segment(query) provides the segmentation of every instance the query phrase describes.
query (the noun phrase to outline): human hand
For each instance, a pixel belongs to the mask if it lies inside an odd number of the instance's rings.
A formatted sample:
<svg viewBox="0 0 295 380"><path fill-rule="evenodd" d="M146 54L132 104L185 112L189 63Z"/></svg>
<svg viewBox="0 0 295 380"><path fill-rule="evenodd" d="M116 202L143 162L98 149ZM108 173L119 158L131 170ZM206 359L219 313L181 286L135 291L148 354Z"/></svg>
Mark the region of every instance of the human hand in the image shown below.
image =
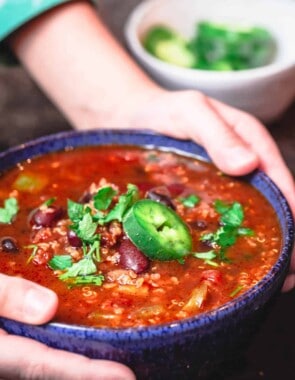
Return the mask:
<svg viewBox="0 0 295 380"><path fill-rule="evenodd" d="M50 348L36 341L26 338L7 334L5 331L0 329L0 378L18 380L22 379L63 380L87 379L120 380L134 380L135 378L132 372L126 367L121 364L105 360L92 360L82 356L55 349ZM41 324L46 322L52 318L56 311L58 302L56 294L50 290L26 280L0 274L0 315L9 318L19 321L32 324Z"/></svg>
<svg viewBox="0 0 295 380"><path fill-rule="evenodd" d="M263 170L279 187L287 199L295 216L295 189L294 180L282 157L278 148L267 129L256 119L250 115L206 96L196 91L177 91L171 92L163 90L158 90L153 93L150 100L140 108L133 121L134 128L146 128L179 138L194 140L205 148L217 167L224 172L230 175L244 175L257 168ZM283 291L289 290L295 287L295 250L294 248L291 263L290 272L284 284Z"/></svg>

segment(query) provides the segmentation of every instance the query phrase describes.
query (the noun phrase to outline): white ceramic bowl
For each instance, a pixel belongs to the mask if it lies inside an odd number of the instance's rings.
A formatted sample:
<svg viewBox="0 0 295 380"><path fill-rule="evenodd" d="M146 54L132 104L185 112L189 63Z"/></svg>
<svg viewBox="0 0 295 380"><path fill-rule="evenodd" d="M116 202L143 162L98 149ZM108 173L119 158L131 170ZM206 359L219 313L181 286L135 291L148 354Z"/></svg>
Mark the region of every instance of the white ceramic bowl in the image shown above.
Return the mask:
<svg viewBox="0 0 295 380"><path fill-rule="evenodd" d="M125 35L128 46L137 60L157 82L169 89L198 89L210 96L251 113L265 122L269 122L279 117L295 98L295 0L289 0L148 0L139 4L130 15L125 26ZM230 72L219 72L182 68L164 62L154 57L145 50L141 43L141 38L150 27L156 24L167 24L189 38L194 34L196 23L201 20L209 20L219 22L262 26L271 32L277 42L277 50L275 58L271 64L255 69Z"/></svg>

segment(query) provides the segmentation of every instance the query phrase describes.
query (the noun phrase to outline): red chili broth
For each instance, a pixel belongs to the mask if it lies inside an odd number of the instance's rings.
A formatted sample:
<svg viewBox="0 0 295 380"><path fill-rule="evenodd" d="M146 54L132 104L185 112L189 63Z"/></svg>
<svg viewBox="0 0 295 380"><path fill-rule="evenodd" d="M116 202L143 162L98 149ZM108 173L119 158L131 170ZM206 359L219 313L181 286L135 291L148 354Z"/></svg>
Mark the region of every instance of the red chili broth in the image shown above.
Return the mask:
<svg viewBox="0 0 295 380"><path fill-rule="evenodd" d="M0 265L2 273L26 278L52 289L59 295L59 306L54 321L99 327L106 326L116 328L155 325L174 321L214 309L238 296L256 284L270 269L277 260L282 242L280 226L274 211L265 198L248 183L223 174L211 164L168 152L121 146L104 146L80 148L45 155L20 164L2 175L0 183L0 207L8 196L16 197L21 208L12 224L1 225L0 239L7 236L15 238L19 249L19 253L7 253L0 249ZM120 193L125 193L128 182L137 185L143 199L147 190L163 185L169 191L177 212L190 227L193 238L193 252L203 252L212 249L199 240L202 234L215 231L219 226L219 216L214 209L213 202L217 199L227 202L240 202L243 206L245 215L243 226L255 230L255 236L239 237L234 245L226 250L230 262L213 261L219 266L213 266L193 257L187 257L182 265L177 260L166 262L152 261L148 271L138 274L122 268L118 262L118 246L123 235L110 247L108 240L102 247L102 262L97 264L98 272L105 276L102 286L87 285L70 287L58 278L58 273L48 267L47 261L57 254L81 254L81 248L70 247L65 232L68 222L61 221L52 227L33 228L28 220L33 210L52 197L56 198L55 204L66 210L67 198L77 202L90 187L98 187L102 180L117 186ZM25 172L41 179L41 189L30 191L15 190L15 180ZM192 208L184 207L179 198L194 193L202 200ZM195 289L201 299L199 307L186 307ZM37 254L30 260L32 250L26 247L35 244L39 247ZM65 212L62 220L68 220Z"/></svg>

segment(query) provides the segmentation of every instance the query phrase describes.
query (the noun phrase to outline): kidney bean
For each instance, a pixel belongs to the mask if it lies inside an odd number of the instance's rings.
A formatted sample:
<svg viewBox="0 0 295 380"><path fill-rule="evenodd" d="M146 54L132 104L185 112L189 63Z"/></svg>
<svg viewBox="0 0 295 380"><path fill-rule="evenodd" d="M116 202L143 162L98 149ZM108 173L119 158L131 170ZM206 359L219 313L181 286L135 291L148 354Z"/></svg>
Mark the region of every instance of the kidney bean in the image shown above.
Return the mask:
<svg viewBox="0 0 295 380"><path fill-rule="evenodd" d="M176 208L171 199L168 189L164 188L153 188L146 193L146 198L159 202L174 210L176 209Z"/></svg>
<svg viewBox="0 0 295 380"><path fill-rule="evenodd" d="M185 191L185 186L183 184L179 183L173 183L169 185L168 184L168 189L172 196L175 197L179 196L181 194Z"/></svg>
<svg viewBox="0 0 295 380"><path fill-rule="evenodd" d="M129 239L125 239L121 244L119 248L120 258L119 262L124 269L130 269L134 271L134 272L138 274L142 273L148 269L150 261L149 260Z"/></svg>
<svg viewBox="0 0 295 380"><path fill-rule="evenodd" d="M41 208L37 209L33 214L31 218L31 224L38 226L45 227L50 227L55 223L62 217L63 213L63 212L62 208L54 206L50 206L43 209Z"/></svg>
<svg viewBox="0 0 295 380"><path fill-rule="evenodd" d="M74 247L78 248L82 246L82 241L76 234L73 230L68 230L67 235L68 241L71 246Z"/></svg>
<svg viewBox="0 0 295 380"><path fill-rule="evenodd" d="M79 198L78 202L84 204L89 203L91 201L93 197L91 193L89 192L84 192L80 198Z"/></svg>
<svg viewBox="0 0 295 380"><path fill-rule="evenodd" d="M11 237L2 237L0 241L0 250L4 251L2 252L13 253L17 253L19 250L17 243L15 239Z"/></svg>

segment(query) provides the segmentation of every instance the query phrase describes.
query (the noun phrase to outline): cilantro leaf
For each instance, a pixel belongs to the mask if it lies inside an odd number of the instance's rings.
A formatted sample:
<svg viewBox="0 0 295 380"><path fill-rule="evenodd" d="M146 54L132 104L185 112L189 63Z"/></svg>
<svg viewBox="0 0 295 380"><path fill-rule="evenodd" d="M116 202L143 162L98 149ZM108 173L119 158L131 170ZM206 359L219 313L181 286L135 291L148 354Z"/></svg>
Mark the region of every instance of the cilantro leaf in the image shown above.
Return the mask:
<svg viewBox="0 0 295 380"><path fill-rule="evenodd" d="M214 207L217 212L221 215L220 220L222 226L218 228L215 232L211 233L207 233L201 236L199 240L206 242L210 242L213 247L217 250L219 255L219 259L223 261L230 261L226 256L226 249L231 246L235 244L238 237L241 236L253 236L254 232L252 229L241 226L243 222L244 218L244 211L241 203L235 202L229 205L220 200L216 200L214 203Z"/></svg>
<svg viewBox="0 0 295 380"><path fill-rule="evenodd" d="M102 275L88 275L84 276L78 276L69 280L70 284L73 285L77 285L92 284L94 285L101 286L104 280L104 276Z"/></svg>
<svg viewBox="0 0 295 380"><path fill-rule="evenodd" d="M97 223L93 221L92 215L88 212L84 214L82 218L74 228L77 235L80 238L85 242L93 242L96 238L95 234L96 236Z"/></svg>
<svg viewBox="0 0 295 380"><path fill-rule="evenodd" d="M73 265L73 261L71 255L55 255L48 263L49 267L54 270L63 270L68 268L72 266Z"/></svg>
<svg viewBox="0 0 295 380"><path fill-rule="evenodd" d="M214 239L217 244L221 247L223 248L231 246L234 244L235 244L237 237L237 233L236 229L229 225L228 227L227 225L221 227L216 231Z"/></svg>
<svg viewBox="0 0 295 380"><path fill-rule="evenodd" d="M252 229L244 227L239 227L237 230L238 237L239 236L254 236L254 231Z"/></svg>
<svg viewBox="0 0 295 380"><path fill-rule="evenodd" d="M215 234L213 233L206 233L204 234L200 237L200 241L207 242L213 242L217 239L215 239Z"/></svg>
<svg viewBox="0 0 295 380"><path fill-rule="evenodd" d="M92 274L94 274L97 270L95 263L94 263L91 255L88 255L76 263L74 263L71 267L67 268L66 272L59 276L60 279L64 281L65 280L79 276L84 276Z"/></svg>
<svg viewBox="0 0 295 380"><path fill-rule="evenodd" d="M126 211L132 206L134 202L138 199L139 193L137 186L132 184L128 184L127 187L127 192L123 194L119 197L118 202L102 221L103 223L107 223L113 220L117 220L121 222Z"/></svg>
<svg viewBox="0 0 295 380"><path fill-rule="evenodd" d="M107 210L110 205L112 201L114 196L117 192L110 186L107 186L100 188L97 193L94 197L94 205L97 210Z"/></svg>
<svg viewBox="0 0 295 380"><path fill-rule="evenodd" d="M55 202L56 198L54 197L51 198L46 201L42 203L40 207L44 206L48 207L50 206Z"/></svg>
<svg viewBox="0 0 295 380"><path fill-rule="evenodd" d="M205 242L209 242L216 246L223 249L228 247L232 245L236 242L237 236L236 229L230 226L222 226L213 233L209 233L205 234L200 237L200 240Z"/></svg>
<svg viewBox="0 0 295 380"><path fill-rule="evenodd" d="M213 251L215 250L211 250L207 252L197 252L192 254L192 256L193 256L200 259L205 260L212 260L216 258L217 256L215 252Z"/></svg>
<svg viewBox="0 0 295 380"><path fill-rule="evenodd" d="M186 207L188 208L192 208L197 204L199 203L200 199L200 198L193 194L189 195L190 196L180 198L181 203Z"/></svg>
<svg viewBox="0 0 295 380"><path fill-rule="evenodd" d="M4 202L4 207L2 208L0 208L0 223L8 224L11 223L11 222L13 218L17 213L19 209L19 207L17 199L13 197L9 197L11 198L7 198Z"/></svg>
<svg viewBox="0 0 295 380"><path fill-rule="evenodd" d="M244 212L241 204L237 202L234 202L228 210L221 215L220 221L225 225L229 225L234 227L238 227L242 224L244 217Z"/></svg>
<svg viewBox="0 0 295 380"><path fill-rule="evenodd" d="M205 263L212 266L217 267L220 265L217 262L213 261L217 256L217 255L214 250L210 250L212 251L202 252L200 252L192 253L192 256L199 259L204 260Z"/></svg>
<svg viewBox="0 0 295 380"><path fill-rule="evenodd" d="M69 199L68 198L67 207L68 215L70 219L73 223L77 223L83 218L84 212L84 205L73 201Z"/></svg>
<svg viewBox="0 0 295 380"><path fill-rule="evenodd" d="M221 200L217 199L214 203L214 207L217 212L222 215L223 214L227 211L228 211L230 207L231 206L227 204Z"/></svg>
<svg viewBox="0 0 295 380"><path fill-rule="evenodd" d="M101 260L100 253L100 235L97 235L96 238L98 239L94 241L94 242L90 247L89 251L88 251L87 255L91 256L98 262L102 261Z"/></svg>
<svg viewBox="0 0 295 380"><path fill-rule="evenodd" d="M238 202L234 202L233 204L229 205L220 200L216 200L214 203L215 210L221 215L220 221L224 224L233 226L237 227L241 225L243 221L244 217L244 213L242 205Z"/></svg>

